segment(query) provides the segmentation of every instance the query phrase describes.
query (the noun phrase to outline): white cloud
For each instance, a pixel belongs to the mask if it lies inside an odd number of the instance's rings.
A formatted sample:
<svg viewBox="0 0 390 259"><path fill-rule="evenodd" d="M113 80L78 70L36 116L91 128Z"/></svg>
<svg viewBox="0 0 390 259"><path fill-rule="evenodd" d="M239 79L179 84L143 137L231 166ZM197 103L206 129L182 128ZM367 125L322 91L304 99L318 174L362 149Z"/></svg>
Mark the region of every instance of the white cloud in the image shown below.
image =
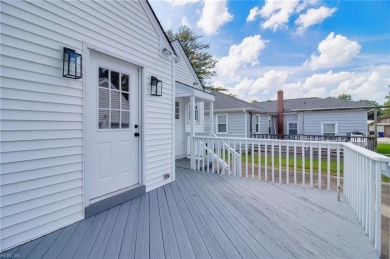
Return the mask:
<svg viewBox="0 0 390 259"><path fill-rule="evenodd" d="M237 45L233 45L230 47L228 56L222 57L218 62L216 66L218 76L226 76L230 78L235 78L239 77L236 73L238 69L244 65L249 65L253 66L258 64L258 60L260 53L265 47L266 41L262 40L260 35L257 35L244 38L241 43Z"/></svg>
<svg viewBox="0 0 390 259"><path fill-rule="evenodd" d="M189 22L187 17L185 16L183 16L181 21L181 25L183 26L187 26L187 27L191 28L191 26Z"/></svg>
<svg viewBox="0 0 390 259"><path fill-rule="evenodd" d="M170 0L168 1L172 4L170 5L177 6L181 6L189 4L192 4L197 3L202 1L200 0Z"/></svg>
<svg viewBox="0 0 390 259"><path fill-rule="evenodd" d="M319 55L312 54L310 59L305 61L305 65L309 66L313 69L316 69L326 67L335 67L347 64L351 59L358 55L361 47L356 41L352 41L344 36L340 35L336 35L336 37L332 31L324 40L319 43L318 48Z"/></svg>
<svg viewBox="0 0 390 259"><path fill-rule="evenodd" d="M247 22L254 21L259 14L260 9L256 6L257 7L252 8L250 11L248 16L246 20Z"/></svg>
<svg viewBox="0 0 390 259"><path fill-rule="evenodd" d="M295 22L295 24L299 26L298 28L298 32L302 33L305 29L313 25L320 23L333 14L337 9L335 8L330 8L323 6L316 9L312 8L308 10L307 11L306 13L302 14L301 13Z"/></svg>
<svg viewBox="0 0 390 259"><path fill-rule="evenodd" d="M270 99L276 100L276 92L283 89L285 99L308 97L316 97L325 98L331 96L335 97L343 93L351 94L353 100L369 99L376 101L381 104L384 102L384 97L388 90L386 86L390 83L390 79L386 71L390 71L390 65L375 66L370 71L354 71L356 72L344 71L336 72L330 71L323 73L309 75L301 80L293 79L293 73L285 71L270 70L266 72L260 77L253 79L246 77L236 84L228 88L230 92L247 101L257 100L262 101Z"/></svg>
<svg viewBox="0 0 390 259"><path fill-rule="evenodd" d="M286 27L290 17L294 12L296 8L299 3L299 0L290 0L280 1L270 0L266 0L265 4L259 12L259 15L267 19L261 23L261 27L265 29L271 29L275 31L280 28Z"/></svg>
<svg viewBox="0 0 390 259"><path fill-rule="evenodd" d="M202 14L197 24L197 26L203 30L205 34L209 35L215 33L220 27L226 23L231 21L233 19L233 15L229 13L227 6L227 0L204 0L204 6L202 10Z"/></svg>

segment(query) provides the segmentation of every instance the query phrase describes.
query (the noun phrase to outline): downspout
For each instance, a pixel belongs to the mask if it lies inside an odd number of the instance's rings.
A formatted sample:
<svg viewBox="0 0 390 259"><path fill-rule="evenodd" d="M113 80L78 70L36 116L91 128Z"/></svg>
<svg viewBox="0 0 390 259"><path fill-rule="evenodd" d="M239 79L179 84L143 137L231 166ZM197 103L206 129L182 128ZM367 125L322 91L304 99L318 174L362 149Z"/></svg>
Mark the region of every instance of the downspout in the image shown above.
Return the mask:
<svg viewBox="0 0 390 259"><path fill-rule="evenodd" d="M247 132L248 134L247 129L247 120L246 113L246 109L244 109L244 116L245 122L244 120L245 130L244 128L245 132L245 138L247 138Z"/></svg>
<svg viewBox="0 0 390 259"><path fill-rule="evenodd" d="M249 133L250 137L252 137L253 131L253 113L249 111L249 116L250 114L249 119L250 117L249 126Z"/></svg>

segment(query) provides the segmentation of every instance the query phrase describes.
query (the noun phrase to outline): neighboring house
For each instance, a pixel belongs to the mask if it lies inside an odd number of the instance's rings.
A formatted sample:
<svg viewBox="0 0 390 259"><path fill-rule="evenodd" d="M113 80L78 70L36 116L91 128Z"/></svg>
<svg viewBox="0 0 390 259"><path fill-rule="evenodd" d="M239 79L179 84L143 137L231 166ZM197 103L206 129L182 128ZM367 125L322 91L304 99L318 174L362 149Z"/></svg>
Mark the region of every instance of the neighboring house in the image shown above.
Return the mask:
<svg viewBox="0 0 390 259"><path fill-rule="evenodd" d="M191 144L191 134L205 133L204 112L205 102L207 102L210 107L215 100L214 95L205 91L198 78L183 49L179 41L177 40L172 42L176 52L181 61L175 66L175 84L176 88L175 93L175 158L179 159L180 158L189 157ZM192 113L193 111L195 117L193 131L191 133ZM194 98L194 110L191 109L191 97Z"/></svg>
<svg viewBox="0 0 390 259"><path fill-rule="evenodd" d="M216 99L214 105L214 133L219 136L234 137L251 137L255 134L268 135L268 134L293 135L299 134L304 135L344 136L349 132L358 131L364 134L367 134L367 114L366 110L367 106L357 102L347 101L331 97L322 99L317 97L309 98L289 99L283 100L283 91L278 91L278 101L272 101L249 103L231 96L221 93L215 92ZM208 131L209 116L206 106L206 131Z"/></svg>
<svg viewBox="0 0 390 259"><path fill-rule="evenodd" d="M344 136L349 132L358 131L366 135L367 131L367 106L357 102L349 101L331 97L323 98L314 97L310 98L288 99L283 100L283 91L278 91L278 101L271 101L254 103L253 105L261 109L265 109L276 114L273 116L272 120L277 122L270 125L275 129L270 130L278 134L289 135L301 134L306 135ZM267 130L259 133L262 134L268 134Z"/></svg>
<svg viewBox="0 0 390 259"><path fill-rule="evenodd" d="M386 117L379 118L377 121L377 128L378 136L381 137L390 137L390 116L386 116ZM375 132L375 123L376 122L372 121L368 124L369 129L368 129L370 133L373 132Z"/></svg>
<svg viewBox="0 0 390 259"><path fill-rule="evenodd" d="M175 135L184 131L184 127L194 135L196 122L187 126L185 106L188 100L199 103L198 114L201 123L201 103L214 97L204 92L177 43L173 43L177 51L168 40L147 0L134 0L134 1L1 1L1 218L0 218L0 251L46 234L107 209L134 197L174 181L175 178L175 152L180 145L175 145ZM63 78L64 46L82 55L82 79ZM162 86L162 96L151 95L152 81ZM68 62L70 73L80 64ZM182 118L183 131L173 125ZM183 105L175 106L175 100ZM198 83L198 87L193 87L193 82ZM70 59L73 62L75 54Z"/></svg>
<svg viewBox="0 0 390 259"><path fill-rule="evenodd" d="M268 124L269 114L267 110L255 107L249 103L232 96L219 92L214 92L215 95L213 125L213 133L220 137L237 137L246 138L250 137L252 131L260 132L264 132L268 130ZM205 131L210 132L210 108L206 103L205 120Z"/></svg>

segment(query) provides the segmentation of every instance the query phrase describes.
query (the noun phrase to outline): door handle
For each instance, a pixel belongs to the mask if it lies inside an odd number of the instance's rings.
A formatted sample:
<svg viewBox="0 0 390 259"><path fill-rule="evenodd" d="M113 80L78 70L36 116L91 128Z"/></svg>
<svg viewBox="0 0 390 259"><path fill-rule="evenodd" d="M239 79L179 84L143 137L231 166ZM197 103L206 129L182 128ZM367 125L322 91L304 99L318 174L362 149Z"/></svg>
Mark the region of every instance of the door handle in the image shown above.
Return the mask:
<svg viewBox="0 0 390 259"><path fill-rule="evenodd" d="M138 128L138 125L136 124L133 126L136 128Z"/></svg>
<svg viewBox="0 0 390 259"><path fill-rule="evenodd" d="M134 136L137 137L140 135L137 131L135 134L134 132Z"/></svg>

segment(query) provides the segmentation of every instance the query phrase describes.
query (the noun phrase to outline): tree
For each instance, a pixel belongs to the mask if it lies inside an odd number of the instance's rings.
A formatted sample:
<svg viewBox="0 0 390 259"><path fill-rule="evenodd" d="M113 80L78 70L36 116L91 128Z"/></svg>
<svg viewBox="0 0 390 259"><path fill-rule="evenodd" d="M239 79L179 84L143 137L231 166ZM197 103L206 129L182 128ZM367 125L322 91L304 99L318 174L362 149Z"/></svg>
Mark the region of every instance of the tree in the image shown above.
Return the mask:
<svg viewBox="0 0 390 259"><path fill-rule="evenodd" d="M336 98L344 100L352 101L352 98L350 94L346 94L344 93L342 94L341 94Z"/></svg>
<svg viewBox="0 0 390 259"><path fill-rule="evenodd" d="M390 106L390 91L386 97L385 96L386 100L383 105L386 106ZM383 111L382 115L386 116L390 116L390 107L386 107L388 108L384 108Z"/></svg>
<svg viewBox="0 0 390 259"><path fill-rule="evenodd" d="M203 88L205 88L205 89L217 92L224 92L229 90L227 89L222 87L216 86L207 86Z"/></svg>
<svg viewBox="0 0 390 259"><path fill-rule="evenodd" d="M182 46L184 51L193 67L195 72L203 86L207 86L208 82L207 81L213 77L216 73L214 70L217 60L215 60L211 54L206 51L210 48L210 44L199 42L203 35L197 35L192 29L187 26L180 26L177 32L173 32L172 30L168 30L166 33L170 41L179 40Z"/></svg>
<svg viewBox="0 0 390 259"><path fill-rule="evenodd" d="M368 100L359 100L358 102L364 105L371 106L369 105L375 106L379 106L379 105L376 101ZM368 110L367 114L368 116L368 120L374 120L374 109L370 109L372 110ZM377 115L378 117L382 115L382 109L378 108L377 111Z"/></svg>

